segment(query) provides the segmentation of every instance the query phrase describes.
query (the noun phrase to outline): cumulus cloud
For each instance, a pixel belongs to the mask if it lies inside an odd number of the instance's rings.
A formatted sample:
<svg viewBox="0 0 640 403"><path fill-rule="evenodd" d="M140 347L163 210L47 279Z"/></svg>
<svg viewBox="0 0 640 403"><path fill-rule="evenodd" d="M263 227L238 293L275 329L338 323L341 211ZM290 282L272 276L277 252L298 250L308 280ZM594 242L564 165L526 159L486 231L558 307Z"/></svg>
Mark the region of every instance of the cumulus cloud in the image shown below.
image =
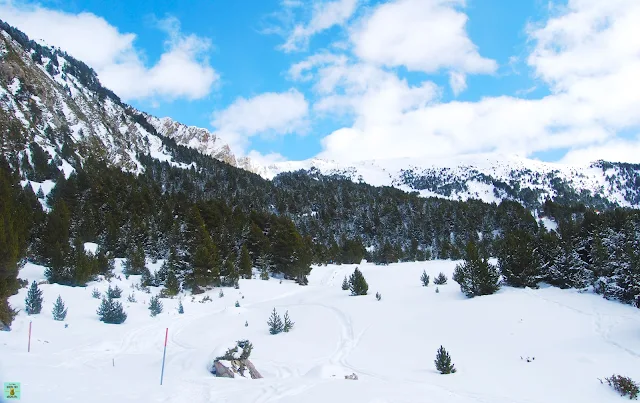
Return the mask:
<svg viewBox="0 0 640 403"><path fill-rule="evenodd" d="M493 60L482 57L468 36L465 28L468 17L457 8L465 5L464 0L396 0L381 5L375 8L372 13L357 24L352 30L351 37L356 55L362 60L390 67L405 66L408 70L432 73L444 69L454 69L461 73L493 73L497 68L497 63Z"/></svg>
<svg viewBox="0 0 640 403"><path fill-rule="evenodd" d="M22 5L0 1L0 13L4 20L22 30L33 39L41 39L47 43L61 48L76 58L83 61L96 70L102 83L124 99L129 100L151 99L157 100L171 100L179 98L198 99L208 95L219 76L211 66L207 58L207 53L212 44L208 39L182 33L177 19L171 17L160 21L159 28L166 32L167 38L164 44L164 51L157 62L149 67L144 61L145 57L135 46L136 35L131 33L122 33L102 18L90 13L71 14L38 6Z"/></svg>
<svg viewBox="0 0 640 403"><path fill-rule="evenodd" d="M229 143L233 150L241 154L245 153L250 138L257 135L266 136L273 136L304 132L308 124L307 118L309 106L303 94L294 89L285 92L279 93L264 93L248 99L241 97L237 99L226 109L214 112L211 124L215 128L216 134Z"/></svg>
<svg viewBox="0 0 640 403"><path fill-rule="evenodd" d="M414 86L399 78L395 66L426 72L449 70L450 84L454 92L465 90L467 74L491 72L496 68L493 62L480 56L464 32L466 17L460 12L461 1L397 0L377 7L352 29L353 53L344 58L311 57L292 67L297 76L307 79L312 75L319 100L314 105L314 111L347 111L353 115L353 124L335 131L323 139L321 157L345 160L359 160L373 158L443 156L467 153L496 152L530 155L538 151L568 148L567 161L588 158L598 159L597 152L609 159L631 159L632 152L621 152L626 144L633 151L636 143L618 138L618 133L640 127L640 26L640 2L633 0L602 2L595 0L570 0L567 6L540 24L526 27L531 47L527 61L536 77L552 91L542 98L526 99L510 96L486 97L474 102L441 102L436 85L427 81ZM433 29L431 13L449 19L453 24L429 35L424 29ZM438 43L449 43L446 49L426 43L436 37Z"/></svg>

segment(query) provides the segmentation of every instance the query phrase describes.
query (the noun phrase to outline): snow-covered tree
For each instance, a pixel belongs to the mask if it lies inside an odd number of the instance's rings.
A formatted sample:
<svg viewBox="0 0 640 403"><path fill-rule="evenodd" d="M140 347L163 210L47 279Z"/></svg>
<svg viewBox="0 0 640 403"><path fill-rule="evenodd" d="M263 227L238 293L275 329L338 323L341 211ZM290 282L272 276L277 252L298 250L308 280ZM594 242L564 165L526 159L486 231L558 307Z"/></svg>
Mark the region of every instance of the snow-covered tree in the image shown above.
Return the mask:
<svg viewBox="0 0 640 403"><path fill-rule="evenodd" d="M274 335L279 333L283 331L284 329L284 325L281 318L280 317L277 313L276 309L274 308L270 317L267 323L269 327L269 330L270 334Z"/></svg>
<svg viewBox="0 0 640 403"><path fill-rule="evenodd" d="M120 302L116 301L109 297L107 297L102 299L102 302L97 312L99 317L102 322L110 324L121 324L127 319L127 315L124 311L122 304Z"/></svg>
<svg viewBox="0 0 640 403"><path fill-rule="evenodd" d="M350 277L349 281L351 293L351 295L356 296L363 295L367 295L368 289L368 285L363 275L360 270L356 267L353 273Z"/></svg>
<svg viewBox="0 0 640 403"><path fill-rule="evenodd" d="M61 298L60 294L54 304L52 312L53 319L57 321L64 321L67 315L67 309Z"/></svg>
<svg viewBox="0 0 640 403"><path fill-rule="evenodd" d="M289 332L293 327L295 323L292 321L291 320L288 314L288 311L286 311L284 316L283 331L285 332Z"/></svg>
<svg viewBox="0 0 640 403"><path fill-rule="evenodd" d="M154 317L161 313L163 310L163 305L158 295L151 297L148 308L152 317Z"/></svg>
<svg viewBox="0 0 640 403"><path fill-rule="evenodd" d="M344 290L349 290L350 288L349 282L346 276L345 276L341 287L343 291Z"/></svg>
<svg viewBox="0 0 640 403"><path fill-rule="evenodd" d="M442 285L446 284L448 280L445 274L441 272L440 272L436 278L434 280L434 284L438 285Z"/></svg>
<svg viewBox="0 0 640 403"><path fill-rule="evenodd" d="M471 297L494 294L500 287L499 282L499 274L495 266L489 263L486 259L479 256L478 250L474 242L469 242L466 249L465 261L461 264L457 265L454 272L453 278L460 286L462 292L468 297Z"/></svg>
<svg viewBox="0 0 640 403"><path fill-rule="evenodd" d="M420 279L421 279L422 285L426 287L427 286L429 285L430 279L427 273L423 269L423 272Z"/></svg>
<svg viewBox="0 0 640 403"><path fill-rule="evenodd" d="M38 287L38 284L34 281L33 281L28 291L27 296L25 300L25 310L28 315L32 315L40 313L42 309L42 305L43 301L42 292Z"/></svg>
<svg viewBox="0 0 640 403"><path fill-rule="evenodd" d="M445 350L443 346L439 346L441 347L438 349L436 358L434 362L437 370L442 374L448 374L455 373L456 371L455 367L452 363L451 357L450 357L449 353Z"/></svg>

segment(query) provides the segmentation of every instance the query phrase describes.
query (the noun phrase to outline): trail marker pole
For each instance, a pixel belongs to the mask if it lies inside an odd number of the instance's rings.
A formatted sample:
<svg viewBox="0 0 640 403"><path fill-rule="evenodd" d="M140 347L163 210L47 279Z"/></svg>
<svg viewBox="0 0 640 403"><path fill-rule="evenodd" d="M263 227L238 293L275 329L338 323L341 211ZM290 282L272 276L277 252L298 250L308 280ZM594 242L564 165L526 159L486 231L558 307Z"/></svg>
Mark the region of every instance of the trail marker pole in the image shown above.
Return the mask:
<svg viewBox="0 0 640 403"><path fill-rule="evenodd" d="M163 384L164 367L165 365L166 352L168 336L168 328L166 328L165 338L164 347L163 357L162 364L162 368L160 382L161 387Z"/></svg>
<svg viewBox="0 0 640 403"><path fill-rule="evenodd" d="M32 329L32 324L31 320L29 324L28 339L28 352L30 352L31 337Z"/></svg>

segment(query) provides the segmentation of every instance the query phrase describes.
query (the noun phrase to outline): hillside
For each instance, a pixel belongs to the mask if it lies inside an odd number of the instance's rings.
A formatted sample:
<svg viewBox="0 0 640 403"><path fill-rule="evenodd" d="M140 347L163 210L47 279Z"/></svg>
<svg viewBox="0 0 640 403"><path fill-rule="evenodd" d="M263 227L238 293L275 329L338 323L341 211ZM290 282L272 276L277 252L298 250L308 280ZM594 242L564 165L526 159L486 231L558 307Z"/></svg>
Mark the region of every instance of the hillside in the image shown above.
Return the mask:
<svg viewBox="0 0 640 403"><path fill-rule="evenodd" d="M363 182L376 186L393 186L408 192L417 191L422 197L440 197L455 200L478 199L488 203L499 203L503 200L514 200L533 210L538 208L547 198L562 203L581 203L601 209L613 206L640 207L640 164L615 163L599 161L583 166L575 166L544 162L514 156L494 155L472 155L453 158L424 160L414 159L374 160L351 163L343 163L319 159L275 163L261 168L258 173L269 180L283 172L299 170L317 170L326 175L336 174L345 176L356 182Z"/></svg>
<svg viewBox="0 0 640 403"><path fill-rule="evenodd" d="M224 289L224 297L218 298L218 288L197 296L183 295L173 299L162 299L164 310L158 317L149 317L148 298L160 290L152 286L150 295L132 288L140 276L123 277L118 260L115 271L122 279L114 278L110 285L122 288L127 320L119 326L100 323L95 312L100 301L91 297L92 288L104 293L109 284L105 281L91 282L83 289L44 284L44 309L40 315L18 314L12 332L0 332L0 380L22 382L22 402L60 401L73 402L153 402L346 402L533 403L564 402L599 403L626 401L598 380L617 372L640 380L639 310L574 290L504 288L495 295L466 299L452 280L448 285L421 287L419 276L424 269L433 278L441 270L450 277L456 261L396 264L389 267L360 264L369 285L369 296L352 297L339 288L343 278L354 270L354 265L314 267L307 288L285 281L240 280L240 290ZM264 378L257 380L216 378L206 370L216 352L244 338L254 343L251 359ZM266 322L274 306L282 316L287 310L295 324L291 332L270 336ZM458 372L442 376L433 368L436 351L441 344L449 351ZM62 323L51 320L51 306L59 294L68 306L68 316ZM42 277L42 267L28 265L20 276L35 281ZM165 329L169 330L163 386L159 386ZM26 289L10 299L13 305L22 308ZM27 353L28 322L33 322L31 353ZM358 381L344 380L345 374L357 374ZM182 299L185 314L179 315L176 308ZM127 302L126 298L133 292L138 302ZM382 301L375 300L374 292L382 293ZM200 302L209 295L212 302Z"/></svg>
<svg viewBox="0 0 640 403"><path fill-rule="evenodd" d="M76 158L79 162L90 156L98 157L112 165L131 172L140 172L142 168L138 159L137 154L148 155L163 161L171 161L171 156L164 146L163 138L174 138L178 144L191 144L195 137L205 146L206 151L218 159L234 166L239 165L230 149L218 139L201 134L202 130L187 127L168 118L147 120L149 116L122 102L116 94L102 86L96 74L90 67L61 50L43 45L29 39L24 33L0 20L0 144L3 154L11 156L34 143L44 149L52 156L73 163ZM248 165L247 159L240 159L240 165Z"/></svg>

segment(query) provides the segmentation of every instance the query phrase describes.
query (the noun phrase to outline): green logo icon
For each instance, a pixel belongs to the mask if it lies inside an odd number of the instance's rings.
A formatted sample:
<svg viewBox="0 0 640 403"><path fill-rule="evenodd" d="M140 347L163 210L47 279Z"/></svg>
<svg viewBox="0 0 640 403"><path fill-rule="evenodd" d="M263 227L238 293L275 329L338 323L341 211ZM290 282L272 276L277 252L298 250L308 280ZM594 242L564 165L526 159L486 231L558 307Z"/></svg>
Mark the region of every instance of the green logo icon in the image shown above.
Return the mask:
<svg viewBox="0 0 640 403"><path fill-rule="evenodd" d="M20 400L20 383L12 382L5 382L4 385L4 391L5 399L10 400Z"/></svg>

